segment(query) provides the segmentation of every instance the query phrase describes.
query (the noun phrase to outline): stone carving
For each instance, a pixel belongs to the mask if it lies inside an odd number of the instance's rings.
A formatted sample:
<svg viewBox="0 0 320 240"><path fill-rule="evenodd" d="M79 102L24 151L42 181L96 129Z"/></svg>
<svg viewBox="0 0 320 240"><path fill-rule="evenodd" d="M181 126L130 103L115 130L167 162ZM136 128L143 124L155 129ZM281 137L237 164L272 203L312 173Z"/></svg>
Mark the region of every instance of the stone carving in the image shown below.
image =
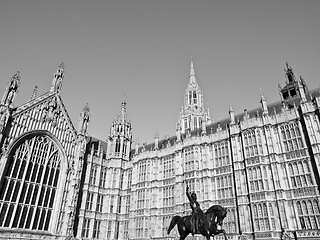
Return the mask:
<svg viewBox="0 0 320 240"><path fill-rule="evenodd" d="M18 89L20 85L20 73L18 70L17 72L12 78L6 90L2 100L1 104L11 107L13 101L18 91Z"/></svg>
<svg viewBox="0 0 320 240"><path fill-rule="evenodd" d="M62 85L62 83L64 76L64 66L63 62L62 62L57 70L57 71L54 75L54 76L51 87L50 92L54 92L59 93L61 89Z"/></svg>
<svg viewBox="0 0 320 240"><path fill-rule="evenodd" d="M56 125L58 120L58 116L60 115L60 109L58 104L57 103L56 98L52 98L50 101L45 103L42 108L42 121L46 121L51 122L55 125Z"/></svg>
<svg viewBox="0 0 320 240"><path fill-rule="evenodd" d="M6 125L9 118L10 113L8 108L6 107L2 107L4 106L0 107L0 133L2 132Z"/></svg>
<svg viewBox="0 0 320 240"><path fill-rule="evenodd" d="M80 114L80 116L78 130L80 134L84 134L84 136L87 132L88 124L90 120L90 110L88 104L87 102L87 104L83 109L83 110Z"/></svg>

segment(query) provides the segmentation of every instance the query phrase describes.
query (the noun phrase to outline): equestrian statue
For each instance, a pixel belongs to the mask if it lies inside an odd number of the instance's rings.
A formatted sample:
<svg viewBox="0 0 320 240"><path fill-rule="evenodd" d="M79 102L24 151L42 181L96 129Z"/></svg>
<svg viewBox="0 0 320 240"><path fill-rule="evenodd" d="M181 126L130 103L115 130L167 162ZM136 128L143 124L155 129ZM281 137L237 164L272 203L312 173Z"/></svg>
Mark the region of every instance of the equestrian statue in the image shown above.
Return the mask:
<svg viewBox="0 0 320 240"><path fill-rule="evenodd" d="M192 235L196 234L200 234L206 237L207 240L210 240L210 236L212 236L223 233L226 240L227 240L226 233L222 228L223 219L226 217L227 212L225 208L219 205L214 205L209 208L206 212L203 212L197 200L196 192L189 193L189 188L187 185L186 190L186 194L190 204L192 211L192 215L182 217L178 216L174 216L171 221L167 233L170 234L170 231L177 225L180 238L179 240L183 240L191 233Z"/></svg>

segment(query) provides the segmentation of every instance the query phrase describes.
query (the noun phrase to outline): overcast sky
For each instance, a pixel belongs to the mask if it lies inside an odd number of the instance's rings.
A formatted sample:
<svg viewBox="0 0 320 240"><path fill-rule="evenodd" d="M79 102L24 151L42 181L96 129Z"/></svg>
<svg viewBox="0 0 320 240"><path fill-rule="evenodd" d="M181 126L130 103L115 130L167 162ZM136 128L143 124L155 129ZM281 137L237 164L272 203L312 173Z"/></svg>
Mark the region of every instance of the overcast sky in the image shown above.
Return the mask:
<svg viewBox="0 0 320 240"><path fill-rule="evenodd" d="M189 79L190 58L193 57L198 84L204 93L204 101L215 121L228 117L228 107L231 103L236 114L260 106L260 87L269 103L280 100L277 85L285 83L284 70L286 61L292 66L296 76L302 75L310 89L319 87L320 51L320 0L233 1L139 0L117 1L70 1L32 1L0 0L0 96L4 92L6 84L17 70L21 71L22 84L14 105L19 106L29 99L36 84L39 95L48 91L54 74L61 61L65 63L65 76L61 93L65 105L73 123L77 126L79 113L88 101L91 111L91 122L88 130L90 135L103 140L107 138L112 121L119 114L124 94L127 102L127 111L133 127L133 139L141 142L152 142L156 131L162 137L166 135L175 135L175 127Z"/></svg>

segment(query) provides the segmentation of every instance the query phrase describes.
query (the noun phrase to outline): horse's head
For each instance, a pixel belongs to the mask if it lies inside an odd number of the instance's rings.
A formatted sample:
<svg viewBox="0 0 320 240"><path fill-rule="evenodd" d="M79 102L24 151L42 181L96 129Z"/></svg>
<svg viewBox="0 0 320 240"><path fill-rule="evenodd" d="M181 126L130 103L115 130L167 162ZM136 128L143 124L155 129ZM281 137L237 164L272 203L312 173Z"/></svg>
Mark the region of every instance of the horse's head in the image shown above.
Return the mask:
<svg viewBox="0 0 320 240"><path fill-rule="evenodd" d="M212 205L206 212L207 216L210 216L214 218L213 221L217 223L217 225L222 225L223 221L227 214L227 210L223 207L219 205Z"/></svg>
<svg viewBox="0 0 320 240"><path fill-rule="evenodd" d="M222 226L223 221L227 214L227 210L226 209L222 207L221 211L218 211L217 214L217 224L221 226Z"/></svg>

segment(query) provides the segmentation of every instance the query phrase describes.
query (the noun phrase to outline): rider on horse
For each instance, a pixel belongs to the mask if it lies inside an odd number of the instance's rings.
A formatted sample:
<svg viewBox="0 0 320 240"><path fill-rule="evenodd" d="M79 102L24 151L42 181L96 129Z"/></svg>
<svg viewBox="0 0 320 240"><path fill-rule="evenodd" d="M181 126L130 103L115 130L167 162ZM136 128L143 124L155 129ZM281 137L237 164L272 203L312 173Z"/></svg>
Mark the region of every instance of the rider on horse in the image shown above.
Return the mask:
<svg viewBox="0 0 320 240"><path fill-rule="evenodd" d="M201 220L205 218L205 216L203 212L200 207L200 205L197 201L197 197L195 192L189 193L189 188L187 184L186 190L186 194L189 200L192 211L191 223L192 235L193 235L198 232L198 228L200 221L198 220Z"/></svg>

